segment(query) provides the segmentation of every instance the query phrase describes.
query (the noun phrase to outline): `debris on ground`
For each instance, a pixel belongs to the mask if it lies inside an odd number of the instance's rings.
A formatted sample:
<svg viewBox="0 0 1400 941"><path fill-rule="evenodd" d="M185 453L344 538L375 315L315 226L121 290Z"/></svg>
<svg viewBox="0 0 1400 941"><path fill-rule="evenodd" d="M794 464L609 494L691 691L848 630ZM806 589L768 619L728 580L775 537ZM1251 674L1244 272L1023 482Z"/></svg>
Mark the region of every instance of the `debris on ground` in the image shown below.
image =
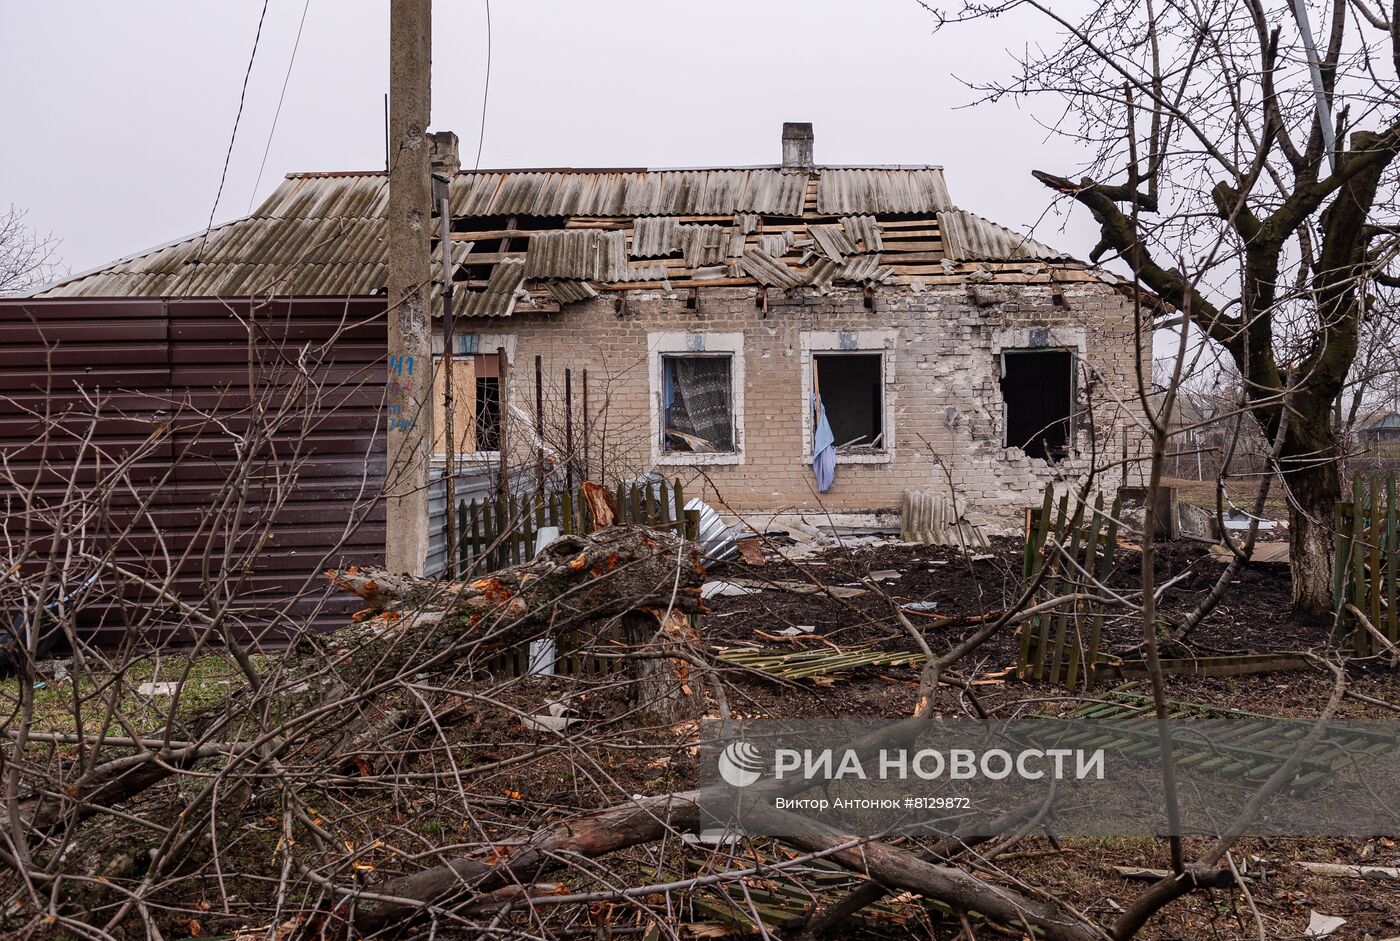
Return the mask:
<svg viewBox="0 0 1400 941"><path fill-rule="evenodd" d="M1310 912L1309 923L1306 930L1306 936L1310 938L1324 938L1330 936L1347 923L1346 919L1336 916L1325 915L1314 910Z"/></svg>
<svg viewBox="0 0 1400 941"><path fill-rule="evenodd" d="M1290 564L1289 551L1289 544L1285 542L1256 543L1250 556L1250 562L1261 564L1279 564L1286 565ZM1221 562L1228 563L1233 560L1234 555L1228 548L1222 545L1215 545L1208 548L1211 558Z"/></svg>

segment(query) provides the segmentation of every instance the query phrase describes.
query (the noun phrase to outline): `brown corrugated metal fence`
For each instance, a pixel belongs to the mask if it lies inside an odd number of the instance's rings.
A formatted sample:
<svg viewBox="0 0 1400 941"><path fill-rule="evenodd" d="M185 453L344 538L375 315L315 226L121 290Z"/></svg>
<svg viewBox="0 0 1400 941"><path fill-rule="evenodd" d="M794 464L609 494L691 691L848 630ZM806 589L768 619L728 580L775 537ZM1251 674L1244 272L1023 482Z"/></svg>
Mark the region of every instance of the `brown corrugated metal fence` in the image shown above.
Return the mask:
<svg viewBox="0 0 1400 941"><path fill-rule="evenodd" d="M108 647L129 639L138 624L145 640L189 641L194 636L161 637L183 603L215 617L225 608L237 631L276 644L309 619L326 628L345 622L348 601L328 596L320 573L327 567L382 559L384 447L380 426L385 347L385 301L376 298L239 300L0 300L0 510L6 515L0 557L6 569L35 574L57 559L66 559L66 582L96 571L98 581L79 601L78 627Z"/></svg>

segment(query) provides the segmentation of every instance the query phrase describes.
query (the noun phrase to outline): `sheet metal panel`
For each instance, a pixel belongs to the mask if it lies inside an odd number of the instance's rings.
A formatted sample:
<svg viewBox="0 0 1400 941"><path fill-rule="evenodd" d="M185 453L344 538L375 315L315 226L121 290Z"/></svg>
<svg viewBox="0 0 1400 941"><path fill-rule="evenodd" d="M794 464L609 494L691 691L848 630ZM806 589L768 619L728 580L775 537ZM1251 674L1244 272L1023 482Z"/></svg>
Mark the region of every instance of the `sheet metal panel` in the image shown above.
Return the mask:
<svg viewBox="0 0 1400 941"><path fill-rule="evenodd" d="M432 476L429 488L429 547L425 573L431 577L440 577L446 572L447 552L447 511L445 477L446 468L444 463L435 465L431 470ZM459 503L468 503L474 499L479 501L493 499L495 495L495 485L492 470L489 466L480 465L460 468L455 478L455 496Z"/></svg>
<svg viewBox="0 0 1400 941"><path fill-rule="evenodd" d="M344 624L352 599L327 595L323 569L348 563L368 564L382 559L383 515L376 499L385 472L380 426L385 348L384 300L295 299L260 305L246 298L225 300L0 300L0 340L7 355L31 366L0 371L0 449L15 479L0 491L0 508L12 525L29 515L43 547L55 508L71 483L87 486L133 455L127 489L114 492L99 521L62 537L69 548L86 539L86 548L133 571L170 579L171 590L189 604L205 605L206 586L223 575L244 579L233 618L243 633L276 645L300 622L328 629ZM106 572L86 596L77 621L80 630L107 647L128 641L140 614L166 607L149 589ZM278 425L272 442L243 465L255 402L271 406ZM236 521L221 496L232 473L245 484ZM271 521L265 542L243 561L239 554L263 520ZM32 484L38 507L25 507L22 494ZM319 392L306 387L302 369L312 374ZM250 354L248 320L256 325Z"/></svg>

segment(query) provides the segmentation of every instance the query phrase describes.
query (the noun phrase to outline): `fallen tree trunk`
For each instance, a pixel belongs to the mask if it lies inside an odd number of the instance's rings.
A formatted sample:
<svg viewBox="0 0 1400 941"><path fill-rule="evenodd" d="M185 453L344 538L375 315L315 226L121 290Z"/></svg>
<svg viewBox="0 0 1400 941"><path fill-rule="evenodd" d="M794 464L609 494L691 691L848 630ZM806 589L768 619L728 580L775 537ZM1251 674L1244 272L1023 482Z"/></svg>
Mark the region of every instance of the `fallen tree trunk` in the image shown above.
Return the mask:
<svg viewBox="0 0 1400 941"><path fill-rule="evenodd" d="M585 536L569 535L554 541L532 560L467 582L437 582L370 568L327 572L331 583L366 600L372 606L356 623L323 638L307 638L284 658L278 672L183 721L179 738L195 742L220 740L234 747L184 749L172 752L144 747L124 748L115 756L94 748L84 768L19 800L21 832L11 836L27 840L54 832L132 798L206 756L227 754L229 763L273 759L290 740L313 741L323 757L354 752L377 715L393 723L402 721L402 704L394 701L404 678L451 671L465 658L515 646L543 633L616 619L635 611L698 612L704 571L697 548L669 533L641 527L610 527Z"/></svg>
<svg viewBox="0 0 1400 941"><path fill-rule="evenodd" d="M445 864L387 880L374 887L375 896L396 898L401 901L360 901L348 918L357 930L367 934L381 930L432 907L449 908L465 899L474 899L508 885L532 883L537 876L564 865L567 859L595 857L662 838L668 832L689 832L700 823L700 804L704 791L635 799L631 802L560 822L540 830L502 862L492 865L468 858L457 858Z"/></svg>

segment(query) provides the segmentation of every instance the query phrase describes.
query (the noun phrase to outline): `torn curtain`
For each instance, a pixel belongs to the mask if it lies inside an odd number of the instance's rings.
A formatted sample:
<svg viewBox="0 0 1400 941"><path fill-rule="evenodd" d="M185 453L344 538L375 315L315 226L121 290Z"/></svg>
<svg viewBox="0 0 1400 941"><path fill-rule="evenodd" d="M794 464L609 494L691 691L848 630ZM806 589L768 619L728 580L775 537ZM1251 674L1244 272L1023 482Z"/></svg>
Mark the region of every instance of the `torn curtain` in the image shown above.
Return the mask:
<svg viewBox="0 0 1400 941"><path fill-rule="evenodd" d="M667 427L668 447L686 446L672 439L672 432L700 439L713 451L732 451L734 447L732 397L729 357L721 356L677 357L667 359ZM703 448L689 447L695 451Z"/></svg>

